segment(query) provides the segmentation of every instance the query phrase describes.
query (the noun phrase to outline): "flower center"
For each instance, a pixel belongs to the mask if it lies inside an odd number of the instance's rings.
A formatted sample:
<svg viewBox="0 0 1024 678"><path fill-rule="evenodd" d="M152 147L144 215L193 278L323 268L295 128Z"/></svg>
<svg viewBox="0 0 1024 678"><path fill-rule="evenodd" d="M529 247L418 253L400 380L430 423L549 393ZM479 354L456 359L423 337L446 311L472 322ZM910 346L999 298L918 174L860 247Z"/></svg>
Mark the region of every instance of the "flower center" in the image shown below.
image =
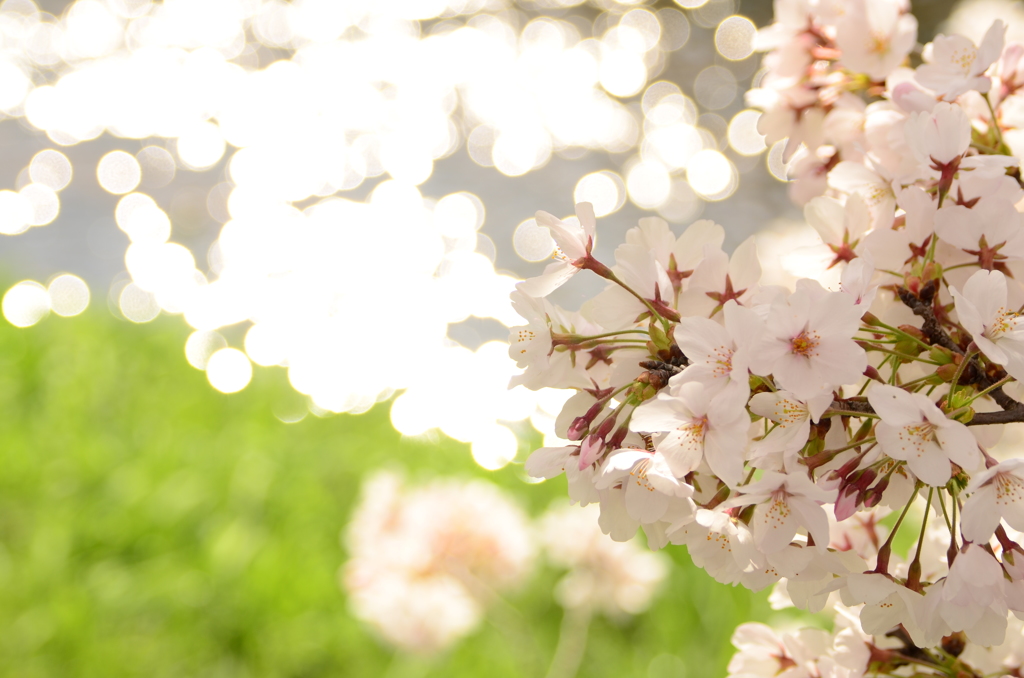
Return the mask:
<svg viewBox="0 0 1024 678"><path fill-rule="evenodd" d="M995 480L996 492L996 504L1009 505L1019 502L1024 496L1024 481L1013 474L1007 473L998 473Z"/></svg>
<svg viewBox="0 0 1024 678"><path fill-rule="evenodd" d="M977 51L972 47L966 47L966 48L954 51L950 60L953 65L959 67L963 74L966 75L970 73L970 69L977 57Z"/></svg>
<svg viewBox="0 0 1024 678"><path fill-rule="evenodd" d="M924 453L926 444L934 439L935 426L931 422L924 421L919 424L906 426L898 434L899 438L907 443L916 450L916 454L919 458Z"/></svg>
<svg viewBox="0 0 1024 678"><path fill-rule="evenodd" d="M634 477L637 484L638 485L645 488L649 491L654 491L654 487L649 482L647 476L649 470L652 462L650 458L644 459L637 463L630 472L630 475Z"/></svg>
<svg viewBox="0 0 1024 678"><path fill-rule="evenodd" d="M810 358L817 355L817 348L820 342L820 336L815 332L809 332L805 330L791 339L791 349L792 353Z"/></svg>
<svg viewBox="0 0 1024 678"><path fill-rule="evenodd" d="M1016 329L1020 316L1016 313L1009 311L1004 307L1000 307L997 312L995 318L986 333L991 340L995 340L1002 335L1010 332Z"/></svg>

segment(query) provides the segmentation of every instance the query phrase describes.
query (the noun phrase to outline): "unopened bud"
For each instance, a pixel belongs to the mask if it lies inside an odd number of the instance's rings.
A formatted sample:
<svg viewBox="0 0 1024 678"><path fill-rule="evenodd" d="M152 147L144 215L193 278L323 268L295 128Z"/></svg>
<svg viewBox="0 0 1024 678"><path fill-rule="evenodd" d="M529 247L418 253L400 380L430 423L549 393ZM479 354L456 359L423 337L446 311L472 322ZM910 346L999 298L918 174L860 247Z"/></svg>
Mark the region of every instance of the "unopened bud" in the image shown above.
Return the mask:
<svg viewBox="0 0 1024 678"><path fill-rule="evenodd" d="M583 438L586 434L589 428L590 422L585 416L581 416L574 419L567 432L567 439L571 441L577 441Z"/></svg>
<svg viewBox="0 0 1024 678"><path fill-rule="evenodd" d="M842 522L856 513L858 501L859 491L855 486L847 484L843 486L839 493L838 498L834 506L834 513L837 521Z"/></svg>
<svg viewBox="0 0 1024 678"><path fill-rule="evenodd" d="M665 350L670 351L672 343L663 328L652 318L648 328L651 341L659 350Z"/></svg>
<svg viewBox="0 0 1024 678"><path fill-rule="evenodd" d="M959 370L959 366L953 363L949 363L938 366L935 373L944 383L951 383L956 377Z"/></svg>
<svg viewBox="0 0 1024 678"><path fill-rule="evenodd" d="M596 432L596 435L602 439L605 439L611 432L614 428L616 419L616 415L612 414L601 423Z"/></svg>
<svg viewBox="0 0 1024 678"><path fill-rule="evenodd" d="M906 324L898 325L898 329L907 334L914 337L923 342L928 343L926 336L920 329L912 325Z"/></svg>
<svg viewBox="0 0 1024 678"><path fill-rule="evenodd" d="M885 382L880 375L877 369L873 366L870 365L864 370L863 375L871 379L879 382L884 384Z"/></svg>
<svg viewBox="0 0 1024 678"><path fill-rule="evenodd" d="M918 342L908 338L903 338L894 345L894 350L899 353L912 357L916 357L924 351L924 347ZM911 358L900 358L905 363L911 362Z"/></svg>
<svg viewBox="0 0 1024 678"><path fill-rule="evenodd" d="M608 447L613 450L621 447L628 433L628 427L624 425L619 427L608 441Z"/></svg>
<svg viewBox="0 0 1024 678"><path fill-rule="evenodd" d="M928 282L935 281L941 278L943 274L943 270L941 265L933 261L926 264L923 268L921 276L923 280Z"/></svg>
<svg viewBox="0 0 1024 678"><path fill-rule="evenodd" d="M593 434L584 439L580 449L579 468L582 471L595 462L599 457L604 448L604 442L602 438Z"/></svg>
<svg viewBox="0 0 1024 678"><path fill-rule="evenodd" d="M942 346L932 346L929 350L929 355L931 359L941 364L952 364L954 359L952 351Z"/></svg>

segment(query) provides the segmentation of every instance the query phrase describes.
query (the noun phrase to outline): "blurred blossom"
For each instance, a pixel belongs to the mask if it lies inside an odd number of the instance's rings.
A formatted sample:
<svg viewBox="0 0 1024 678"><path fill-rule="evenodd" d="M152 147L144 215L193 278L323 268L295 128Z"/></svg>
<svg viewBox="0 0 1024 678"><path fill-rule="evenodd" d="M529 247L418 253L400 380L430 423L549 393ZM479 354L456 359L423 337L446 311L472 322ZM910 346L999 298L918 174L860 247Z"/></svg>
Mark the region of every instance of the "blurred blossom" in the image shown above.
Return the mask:
<svg viewBox="0 0 1024 678"><path fill-rule="evenodd" d="M550 509L540 520L540 539L549 560L555 565L569 570L554 590L556 598L563 607L603 613L613 618L645 612L670 570L670 560L663 555L645 550L635 541L617 542L607 538L598 525L598 507L592 503L584 508L565 506Z"/></svg>
<svg viewBox="0 0 1024 678"><path fill-rule="evenodd" d="M482 621L493 595L521 585L533 566L535 552L526 515L497 486L481 481L438 480L418 487L405 487L399 476L383 471L364 481L360 502L354 511L344 539L351 557L340 573L341 584L346 591L354 614L374 629L386 641L400 650L424 654L437 653L473 631Z"/></svg>

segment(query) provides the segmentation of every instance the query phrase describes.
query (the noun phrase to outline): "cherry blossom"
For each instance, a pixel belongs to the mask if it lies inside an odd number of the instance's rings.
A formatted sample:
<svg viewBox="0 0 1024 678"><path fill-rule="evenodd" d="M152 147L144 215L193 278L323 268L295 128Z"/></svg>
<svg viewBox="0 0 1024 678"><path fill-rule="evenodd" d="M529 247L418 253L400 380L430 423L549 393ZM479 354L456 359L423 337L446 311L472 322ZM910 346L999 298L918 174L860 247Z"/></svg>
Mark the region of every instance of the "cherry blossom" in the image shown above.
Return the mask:
<svg viewBox="0 0 1024 678"><path fill-rule="evenodd" d="M622 486L626 492L624 498L626 510L630 517L642 523L652 523L662 519L668 510L671 497L685 498L692 495L693 488L679 481L673 474L664 456L660 452L625 448L615 452L608 457L601 469L601 476L595 485L599 491L617 484Z"/></svg>
<svg viewBox="0 0 1024 678"><path fill-rule="evenodd" d="M922 85L934 91L949 102L971 89L985 94L991 87L991 80L983 75L998 58L1003 49L1006 27L999 19L988 29L979 47L966 37L958 35L936 37L924 54L925 63L916 69L915 77Z"/></svg>
<svg viewBox="0 0 1024 678"><path fill-rule="evenodd" d="M766 470L761 479L743 486L735 501L737 505L755 505L752 524L755 544L762 553L773 553L781 550L791 542L799 529L804 529L812 537L819 551L825 551L830 541L827 515L820 504L834 502L835 493L820 489L802 473L785 474Z"/></svg>
<svg viewBox="0 0 1024 678"><path fill-rule="evenodd" d="M667 391L636 409L630 423L631 430L649 433L664 432L656 444L674 474L680 478L697 469L702 461L706 461L717 476L730 485L740 481L746 437L746 413L724 394L709 399L707 389L701 382L688 382L674 385Z"/></svg>
<svg viewBox="0 0 1024 678"><path fill-rule="evenodd" d="M816 281L798 280L797 289L785 302L773 305L766 321L766 339L751 369L756 374L773 374L780 385L804 400L844 384L857 381L867 365L866 353L852 340L862 313L848 294L826 292Z"/></svg>
<svg viewBox="0 0 1024 678"><path fill-rule="evenodd" d="M1005 276L999 271L982 271L975 272L964 286L962 293L950 288L961 324L970 332L981 352L989 359L1005 367L1010 374L1017 378L1024 378L1024 320L1018 314L1007 309L1007 286Z"/></svg>
<svg viewBox="0 0 1024 678"><path fill-rule="evenodd" d="M521 291L531 296L540 297L546 296L566 282L582 268L586 265L596 237L596 219L592 204L584 202L576 204L577 224L567 223L544 211L538 211L536 217L538 225L548 228L556 244L556 256L558 260L547 267L542 275L530 279L517 286Z"/></svg>
<svg viewBox="0 0 1024 678"><path fill-rule="evenodd" d="M876 426L876 436L882 449L893 459L906 461L911 471L922 481L933 486L942 486L951 478L952 470L949 461L969 470L976 468L981 458L976 440L962 423L948 418L923 394L909 393L899 388L876 384L868 392L868 400L882 419Z"/></svg>
<svg viewBox="0 0 1024 678"><path fill-rule="evenodd" d="M1015 458L1003 461L973 476L965 491L971 494L964 504L961 529L965 539L981 544L987 543L991 539L1000 520L1005 520L1007 524L1017 530L1024 530L1024 459Z"/></svg>
<svg viewBox="0 0 1024 678"><path fill-rule="evenodd" d="M691 363L680 375L672 378L681 382L695 381L703 384L709 397L725 392L725 399L735 401L738 407L742 407L747 401L749 394L748 365L751 359L751 353L757 349L763 329L763 323L754 311L740 306L733 300L729 300L723 307L724 326L712 320L699 317L689 317L681 319L675 330L674 338Z"/></svg>

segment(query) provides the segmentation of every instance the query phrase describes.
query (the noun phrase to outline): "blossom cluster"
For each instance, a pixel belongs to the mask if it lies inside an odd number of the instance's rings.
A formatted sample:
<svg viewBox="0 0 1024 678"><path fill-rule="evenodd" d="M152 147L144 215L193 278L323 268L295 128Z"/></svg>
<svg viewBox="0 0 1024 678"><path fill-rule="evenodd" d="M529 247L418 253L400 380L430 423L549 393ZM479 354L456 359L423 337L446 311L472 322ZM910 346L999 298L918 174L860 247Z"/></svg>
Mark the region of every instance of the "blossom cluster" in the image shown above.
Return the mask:
<svg viewBox="0 0 1024 678"><path fill-rule="evenodd" d="M998 441L1024 419L1018 380L1024 379L1024 286L1023 184L1019 167L1018 130L1024 130L1024 45L1005 43L1005 24L996 20L978 44L960 35L940 35L924 47L917 46L917 23L902 0L776 0L776 22L759 34L767 72L747 100L763 111L758 125L769 145L781 143L792 174L791 195L819 235L835 285L828 276L798 279L792 289L765 283L753 238L726 253L724 227L704 219L676 234L660 218L641 219L606 263L595 257L596 219L589 203L576 204L576 217L564 219L539 211L536 222L548 228L559 249L543 274L520 283L511 299L527 323L510 331L510 354L524 371L511 382L529 387L574 389L555 425L565 444L539 449L525 462L529 475L548 479L565 474L572 502L600 505L599 524L614 540L627 540L642 527L652 548L685 544L693 560L719 581L758 590L776 583L799 608L818 610L837 595L865 634L895 634L904 650L897 658L871 657L860 669L798 674L855 676L894 669L954 636L982 647L1004 643L1010 614L1024 614L1024 548L1014 529L1024 529L1024 461L1001 451ZM607 287L575 311L555 306L548 295L583 270L607 280ZM942 558L926 560L927 521L941 528ZM935 670L943 674L956 655L947 651ZM907 554L893 548L899 534L911 547Z"/></svg>
<svg viewBox="0 0 1024 678"><path fill-rule="evenodd" d="M475 630L502 595L523 585L536 566L538 553L542 551L553 565L568 572L559 584L555 599L566 609L587 617L598 612L615 619L645 611L668 571L664 556L643 551L636 543L615 543L604 538L590 513L555 506L534 523L509 496L493 484L483 481L438 480L415 487L406 487L399 475L384 470L367 479L346 533L346 544L351 556L339 575L354 613L390 645L405 652L428 655L444 650Z"/></svg>

